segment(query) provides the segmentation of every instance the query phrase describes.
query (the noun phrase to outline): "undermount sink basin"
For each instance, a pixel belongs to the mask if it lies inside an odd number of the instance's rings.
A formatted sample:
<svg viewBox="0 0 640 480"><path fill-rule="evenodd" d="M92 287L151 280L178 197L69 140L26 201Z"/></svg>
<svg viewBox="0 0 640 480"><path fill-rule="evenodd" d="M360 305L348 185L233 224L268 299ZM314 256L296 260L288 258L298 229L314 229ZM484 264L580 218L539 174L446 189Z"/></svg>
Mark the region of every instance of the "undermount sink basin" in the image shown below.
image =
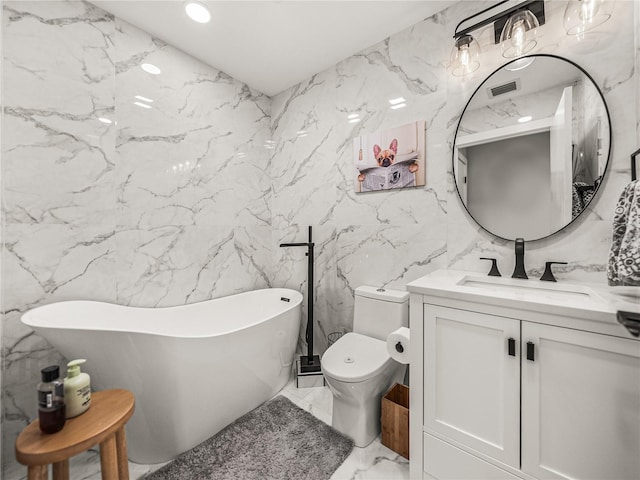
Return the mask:
<svg viewBox="0 0 640 480"><path fill-rule="evenodd" d="M543 297L549 299L561 300L564 299L598 299L599 297L593 290L586 286L548 282L543 282L536 280L530 280L495 277L466 276L456 283L461 286L493 291L497 293L501 292L508 292L525 296L533 296L537 298Z"/></svg>

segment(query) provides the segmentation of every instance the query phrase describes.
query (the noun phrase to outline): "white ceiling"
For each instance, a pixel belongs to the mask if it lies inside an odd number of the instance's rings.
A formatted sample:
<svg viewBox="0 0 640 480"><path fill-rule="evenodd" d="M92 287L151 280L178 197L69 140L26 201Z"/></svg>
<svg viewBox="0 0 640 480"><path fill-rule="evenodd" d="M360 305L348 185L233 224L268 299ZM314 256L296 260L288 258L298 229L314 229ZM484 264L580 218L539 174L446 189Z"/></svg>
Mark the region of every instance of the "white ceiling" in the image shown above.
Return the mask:
<svg viewBox="0 0 640 480"><path fill-rule="evenodd" d="M189 54L270 96L278 93L362 50L434 14L455 2L451 0L425 0L419 1L389 0L324 1L310 0L281 1L203 0L212 13L212 22L200 25L186 17L182 0L93 0L93 3Z"/></svg>

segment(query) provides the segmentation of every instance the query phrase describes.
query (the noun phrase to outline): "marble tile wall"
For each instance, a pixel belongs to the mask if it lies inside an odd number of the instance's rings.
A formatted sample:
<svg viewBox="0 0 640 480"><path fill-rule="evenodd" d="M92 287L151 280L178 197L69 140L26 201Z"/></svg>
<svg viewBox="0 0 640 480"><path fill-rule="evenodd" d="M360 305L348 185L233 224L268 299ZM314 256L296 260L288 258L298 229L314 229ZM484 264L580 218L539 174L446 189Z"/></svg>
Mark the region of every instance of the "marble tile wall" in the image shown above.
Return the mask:
<svg viewBox="0 0 640 480"><path fill-rule="evenodd" d="M54 363L64 365L65 359L18 320L24 311L42 304L69 299L92 299L137 306L162 306L189 303L271 285L271 226L269 152L264 146L270 138L270 99L89 3L80 1L3 1L3 141L3 313L2 325L3 389L3 465L12 464L15 435L35 416L35 385L42 367ZM151 75L140 68L141 63L151 63L161 68L161 75Z"/></svg>
<svg viewBox="0 0 640 480"><path fill-rule="evenodd" d="M499 47L491 44L489 28L478 32L481 46L481 68L465 81L450 75L446 71L454 28L461 19L485 8L489 3L469 0L453 6L349 58L273 98L272 127L276 147L272 160L274 236L280 241L303 237L305 225L314 225L320 245L316 294L316 345L322 353L328 331L348 331L352 328L353 290L363 284L403 289L406 283L440 267L484 272L489 267L477 257L488 256L497 257L502 271L510 274L514 266L513 243L496 239L478 227L463 208L451 179L452 145L459 116L475 88L503 62ZM565 34L562 24L566 1L546 2L547 24L543 26L537 52L560 55L577 63L590 73L602 90L612 115L613 145L609 171L601 192L579 219L559 234L527 245L526 266L531 276L540 276L545 260L566 261L570 264L557 270L559 278L603 283L611 235L611 224L614 205L629 177L628 155L635 146L633 127L636 123L636 112L628 99L635 98L638 77L634 72L634 2L616 2L613 19L580 41ZM412 190L355 194L352 187L352 141L362 134L422 119L427 121L426 187ZM304 262L288 253L280 253L275 283L304 288ZM390 110L389 99L404 97L408 107ZM348 114L360 113L359 123L348 123Z"/></svg>

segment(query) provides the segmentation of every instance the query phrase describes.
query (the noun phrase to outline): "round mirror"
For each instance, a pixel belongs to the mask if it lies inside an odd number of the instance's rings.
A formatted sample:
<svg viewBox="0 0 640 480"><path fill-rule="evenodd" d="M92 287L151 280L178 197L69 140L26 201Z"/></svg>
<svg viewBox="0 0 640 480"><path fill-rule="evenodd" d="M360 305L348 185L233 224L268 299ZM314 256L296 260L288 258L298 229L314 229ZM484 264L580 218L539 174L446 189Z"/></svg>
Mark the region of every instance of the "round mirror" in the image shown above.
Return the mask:
<svg viewBox="0 0 640 480"><path fill-rule="evenodd" d="M513 61L496 70L477 88L462 113L456 132L453 153L453 171L458 194L468 212L479 225L493 235L509 240L523 238L530 241L547 237L566 227L583 212L597 191L607 166L611 143L611 130L609 113L601 92L593 80L582 68L568 60L553 55L531 55Z"/></svg>

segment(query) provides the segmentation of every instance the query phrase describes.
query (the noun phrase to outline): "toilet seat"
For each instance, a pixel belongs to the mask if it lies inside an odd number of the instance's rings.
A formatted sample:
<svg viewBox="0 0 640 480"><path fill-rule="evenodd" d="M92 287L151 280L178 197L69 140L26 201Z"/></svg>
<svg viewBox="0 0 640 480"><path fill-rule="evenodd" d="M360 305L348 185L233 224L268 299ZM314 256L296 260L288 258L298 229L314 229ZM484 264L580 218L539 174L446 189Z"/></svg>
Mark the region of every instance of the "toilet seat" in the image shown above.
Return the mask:
<svg viewBox="0 0 640 480"><path fill-rule="evenodd" d="M393 361L386 350L386 342L381 340L356 333L348 333L343 336L326 351L321 359L322 370L324 374L336 380L348 383L356 383L365 381L374 377L382 371Z"/></svg>

